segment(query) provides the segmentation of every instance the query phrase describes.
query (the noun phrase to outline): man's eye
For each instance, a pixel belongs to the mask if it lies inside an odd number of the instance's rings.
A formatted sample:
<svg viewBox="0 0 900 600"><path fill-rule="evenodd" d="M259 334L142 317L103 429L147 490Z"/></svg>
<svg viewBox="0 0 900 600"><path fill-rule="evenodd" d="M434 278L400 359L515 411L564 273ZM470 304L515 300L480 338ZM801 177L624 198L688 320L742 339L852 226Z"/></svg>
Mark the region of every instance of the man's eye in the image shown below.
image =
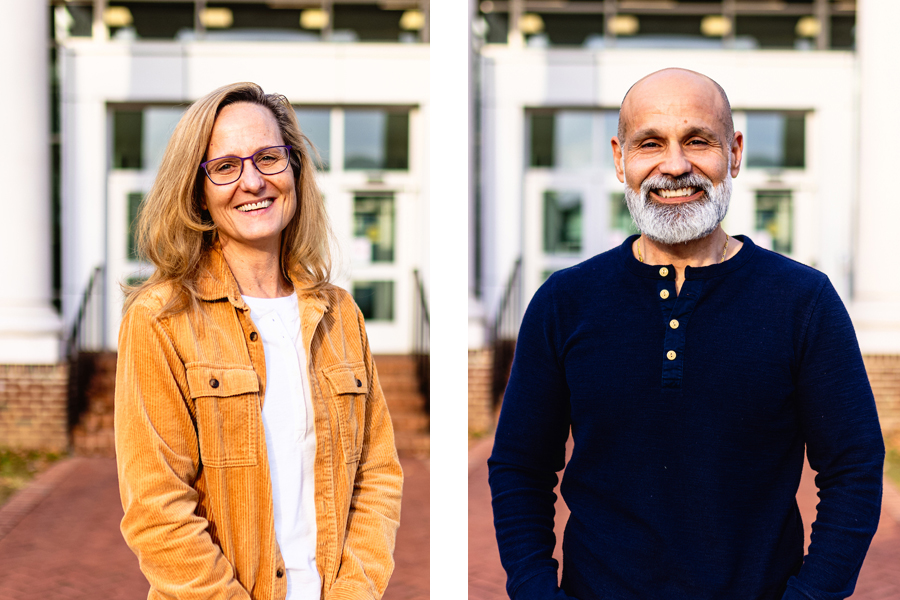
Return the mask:
<svg viewBox="0 0 900 600"><path fill-rule="evenodd" d="M705 146L709 144L706 140L698 139L693 139L695 140L691 140L687 143L690 145L701 146Z"/></svg>
<svg viewBox="0 0 900 600"><path fill-rule="evenodd" d="M651 141L647 142L645 142L640 145L641 148L654 148L659 147L659 144L655 142Z"/></svg>

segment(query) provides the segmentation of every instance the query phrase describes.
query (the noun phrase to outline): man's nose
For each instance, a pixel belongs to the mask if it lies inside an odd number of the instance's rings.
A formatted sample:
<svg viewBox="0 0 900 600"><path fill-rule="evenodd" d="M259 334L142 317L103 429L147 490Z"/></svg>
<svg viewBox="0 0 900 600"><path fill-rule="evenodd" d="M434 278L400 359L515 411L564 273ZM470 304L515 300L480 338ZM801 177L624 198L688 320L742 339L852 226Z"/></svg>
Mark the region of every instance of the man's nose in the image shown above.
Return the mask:
<svg viewBox="0 0 900 600"><path fill-rule="evenodd" d="M675 144L668 147L661 163L658 168L661 173L673 176L678 176L691 172L692 165L686 156L681 146L677 144Z"/></svg>
<svg viewBox="0 0 900 600"><path fill-rule="evenodd" d="M243 159L244 164L239 182L242 189L253 192L257 191L266 184L265 183L263 176L256 166L255 161L250 157Z"/></svg>

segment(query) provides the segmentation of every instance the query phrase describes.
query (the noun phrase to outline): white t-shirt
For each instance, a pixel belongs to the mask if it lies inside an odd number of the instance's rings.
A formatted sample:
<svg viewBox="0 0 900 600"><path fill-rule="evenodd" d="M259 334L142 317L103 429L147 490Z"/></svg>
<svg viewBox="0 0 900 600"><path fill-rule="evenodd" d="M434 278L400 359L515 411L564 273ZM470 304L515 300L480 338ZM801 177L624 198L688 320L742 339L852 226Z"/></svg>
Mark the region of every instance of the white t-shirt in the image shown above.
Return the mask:
<svg viewBox="0 0 900 600"><path fill-rule="evenodd" d="M286 566L288 588L286 600L304 600L320 597L321 583L316 566L316 526L314 480L314 463L316 448L314 417L307 370L307 359L301 334L301 321L297 295L280 298L258 298L242 296L249 308L251 319L256 326L262 340L266 367L266 386L262 414L272 485L276 539Z"/></svg>

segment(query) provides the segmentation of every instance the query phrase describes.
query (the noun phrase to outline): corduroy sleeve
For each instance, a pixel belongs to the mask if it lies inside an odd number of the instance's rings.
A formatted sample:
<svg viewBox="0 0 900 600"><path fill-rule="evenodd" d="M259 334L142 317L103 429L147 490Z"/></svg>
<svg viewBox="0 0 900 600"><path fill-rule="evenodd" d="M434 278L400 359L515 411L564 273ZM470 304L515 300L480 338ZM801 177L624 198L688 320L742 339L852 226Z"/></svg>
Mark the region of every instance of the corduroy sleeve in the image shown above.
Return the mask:
<svg viewBox="0 0 900 600"><path fill-rule="evenodd" d="M809 316L801 344L797 388L798 403L810 466L818 473L815 480L820 491L817 517L812 526L811 543L799 574L789 579L783 600L837 600L851 596L866 553L879 521L882 487L884 448L874 400L850 318L830 282L825 280Z"/></svg>
<svg viewBox="0 0 900 600"><path fill-rule="evenodd" d="M327 600L378 600L384 593L394 567L393 553L400 516L400 506L403 477L396 450L391 420L368 343L362 314L348 296L340 310L355 311L360 334L366 372L369 379L369 386L366 398L364 432L359 462L355 476L338 576L326 595Z"/></svg>
<svg viewBox="0 0 900 600"><path fill-rule="evenodd" d="M197 475L199 462L198 439L187 396L187 378L184 366L162 324L145 305L135 304L124 317L120 328L115 400L115 435L120 493L125 514L120 526L125 540L138 557L141 569L153 588L151 597L168 598L240 599L249 600L251 596L236 579L233 568L207 532L208 521L197 514L198 492L191 485Z"/></svg>
<svg viewBox="0 0 900 600"><path fill-rule="evenodd" d="M565 447L570 425L569 392L559 351L558 315L551 290L554 278L550 278L529 303L519 334L509 382L505 392L492 455L488 462L496 534L502 563L507 573L507 592L514 600L562 600L569 597L558 587L558 563L552 556L556 541L554 527L557 474L565 465Z"/></svg>

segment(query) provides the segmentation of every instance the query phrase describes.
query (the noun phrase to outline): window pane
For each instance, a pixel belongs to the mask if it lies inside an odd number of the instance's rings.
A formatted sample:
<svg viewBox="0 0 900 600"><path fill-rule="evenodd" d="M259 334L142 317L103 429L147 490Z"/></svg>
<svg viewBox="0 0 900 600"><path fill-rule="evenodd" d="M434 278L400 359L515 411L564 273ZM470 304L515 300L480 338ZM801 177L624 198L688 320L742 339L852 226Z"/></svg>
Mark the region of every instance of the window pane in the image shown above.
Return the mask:
<svg viewBox="0 0 900 600"><path fill-rule="evenodd" d="M357 194L354 200L354 249L353 256L356 263L381 262L394 262L394 197L392 193L382 194L370 194Z"/></svg>
<svg viewBox="0 0 900 600"><path fill-rule="evenodd" d="M532 114L530 120L531 147L530 166L535 167L550 167L554 166L553 142L554 132L555 115L551 114Z"/></svg>
<svg viewBox="0 0 900 600"><path fill-rule="evenodd" d="M140 209L140 204L144 196L143 192L132 192L127 195L128 211L128 225L127 256L128 260L138 260L136 238L136 224Z"/></svg>
<svg viewBox="0 0 900 600"><path fill-rule="evenodd" d="M302 132L306 135L319 154L320 162L317 167L322 170L328 170L330 165L330 110L326 109L295 109L295 113Z"/></svg>
<svg viewBox="0 0 900 600"><path fill-rule="evenodd" d="M353 286L353 296L366 321L394 321L394 281L354 281Z"/></svg>
<svg viewBox="0 0 900 600"><path fill-rule="evenodd" d="M149 107L144 109L142 122L143 132L142 137L143 169L155 171L159 168L165 149L174 130L185 110L183 107Z"/></svg>
<svg viewBox="0 0 900 600"><path fill-rule="evenodd" d="M805 113L771 112L748 112L747 117L747 137L746 150L748 167L781 168L805 168Z"/></svg>
<svg viewBox="0 0 900 600"><path fill-rule="evenodd" d="M113 116L113 169L140 169L142 165L142 112L131 110L115 110Z"/></svg>
<svg viewBox="0 0 900 600"><path fill-rule="evenodd" d="M755 236L761 246L769 248L779 253L788 254L792 252L792 195L790 190L761 190L756 192L756 232Z"/></svg>
<svg viewBox="0 0 900 600"><path fill-rule="evenodd" d="M349 170L356 169L386 169L407 170L409 162L409 111L390 111L382 109L365 110L347 109L345 113L345 149L344 168Z"/></svg>
<svg viewBox="0 0 900 600"><path fill-rule="evenodd" d="M582 243L582 201L581 194L577 192L546 191L544 195L544 251L549 254L566 253L577 253L581 251Z"/></svg>
<svg viewBox="0 0 900 600"><path fill-rule="evenodd" d="M560 111L550 114L542 113L530 114L531 126L531 167L578 168L591 166L592 152L591 153L593 113L585 111Z"/></svg>
<svg viewBox="0 0 900 600"><path fill-rule="evenodd" d="M185 111L183 107L148 107L142 110L131 110L113 109L113 155L112 164L114 169L157 170L169 140L178 122Z"/></svg>

